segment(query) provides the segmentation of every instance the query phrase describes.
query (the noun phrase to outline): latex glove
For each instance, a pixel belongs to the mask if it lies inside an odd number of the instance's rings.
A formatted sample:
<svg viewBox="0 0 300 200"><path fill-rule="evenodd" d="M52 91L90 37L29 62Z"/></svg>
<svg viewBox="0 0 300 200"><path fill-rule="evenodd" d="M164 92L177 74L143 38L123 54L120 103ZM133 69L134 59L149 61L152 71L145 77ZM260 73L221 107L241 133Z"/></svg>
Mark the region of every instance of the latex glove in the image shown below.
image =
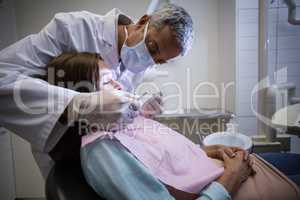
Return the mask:
<svg viewBox="0 0 300 200"><path fill-rule="evenodd" d="M76 121L84 120L92 127L98 130L113 131L119 130L123 128L128 124L133 122L138 113L138 103L134 95L130 94L130 93L118 90L105 90L105 89L98 92L88 93L81 93L74 97L71 103L69 113L69 119Z"/></svg>
<svg viewBox="0 0 300 200"><path fill-rule="evenodd" d="M162 108L163 104L162 99L162 95L161 93L153 95L150 99L149 99L145 101L145 102L141 107L140 112L142 116L149 118L153 118L154 116L162 113Z"/></svg>

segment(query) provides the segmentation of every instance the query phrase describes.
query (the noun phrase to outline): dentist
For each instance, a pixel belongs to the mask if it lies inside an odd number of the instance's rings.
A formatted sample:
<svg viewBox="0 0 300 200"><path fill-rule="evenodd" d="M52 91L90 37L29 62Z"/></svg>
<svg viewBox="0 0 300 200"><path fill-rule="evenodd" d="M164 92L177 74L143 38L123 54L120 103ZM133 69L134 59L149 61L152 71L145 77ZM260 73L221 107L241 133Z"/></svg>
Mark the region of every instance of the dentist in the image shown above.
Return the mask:
<svg viewBox="0 0 300 200"><path fill-rule="evenodd" d="M118 10L114 9L103 16L84 11L80 12L62 13L56 14L49 24L44 27L39 33L31 35L0 51L0 126L20 136L31 144L34 155L45 178L54 163L49 154L63 137L66 130L73 123L83 119L88 119L89 123L98 123L104 112L106 118L117 113L119 118L113 121L108 120L105 125L117 124L120 128L131 122L136 115L136 106L129 93L125 93L125 98L121 98L112 91L107 90L91 93L79 93L60 87L54 86L38 78L47 74L45 66L53 58L65 52L89 52L99 54L106 65L110 67L114 79L119 81L126 91L131 92L141 82L141 78L147 69L155 64L161 64L181 55L185 55L192 43L193 31L192 19L184 9L175 5L169 5L150 15L145 15L136 23ZM161 101L160 97L154 97L141 109L152 115L161 112L160 107Z"/></svg>

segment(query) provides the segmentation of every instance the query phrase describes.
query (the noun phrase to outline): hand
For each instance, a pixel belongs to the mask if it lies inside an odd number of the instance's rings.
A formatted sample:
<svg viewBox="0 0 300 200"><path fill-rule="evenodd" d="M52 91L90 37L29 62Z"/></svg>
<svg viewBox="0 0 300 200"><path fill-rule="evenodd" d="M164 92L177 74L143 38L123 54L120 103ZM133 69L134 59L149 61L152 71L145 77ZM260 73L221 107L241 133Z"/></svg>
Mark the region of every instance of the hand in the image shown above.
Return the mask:
<svg viewBox="0 0 300 200"><path fill-rule="evenodd" d="M121 114L119 118L114 123L110 123L108 127L104 130L113 131L117 131L122 129L126 127L128 124L133 123L134 119L138 116L138 108L136 104L132 103L128 103L126 106L125 104L121 110Z"/></svg>
<svg viewBox="0 0 300 200"><path fill-rule="evenodd" d="M121 83L117 81L113 80L113 75L112 71L104 61L99 59L98 64L99 68L99 80L100 88L103 89L107 88L111 88L119 90L123 90L123 87Z"/></svg>
<svg viewBox="0 0 300 200"><path fill-rule="evenodd" d="M81 93L73 98L71 105L70 113L71 119L76 120L86 120L89 125L99 130L114 131L124 128L127 124L132 123L134 119L138 114L138 107L135 98L132 94L123 91L113 90L102 90L98 92L88 93Z"/></svg>
<svg viewBox="0 0 300 200"><path fill-rule="evenodd" d="M160 95L154 95L154 96L147 100L142 106L140 112L142 116L149 118L153 118L154 116L162 113L162 105L163 107L162 96Z"/></svg>
<svg viewBox="0 0 300 200"><path fill-rule="evenodd" d="M226 153L229 157L234 158L237 152L242 152L243 154L244 160L248 160L249 156L249 153L245 150L239 147L234 147L222 145L210 145L212 146L207 146L203 147L203 149L207 154L209 157L217 159L223 160L223 153Z"/></svg>
<svg viewBox="0 0 300 200"><path fill-rule="evenodd" d="M236 191L237 191L240 186L244 181L248 179L248 178L252 173L251 159L249 159L245 161L243 153L239 150L236 154L236 156L232 158L230 157L224 152L223 153L224 166L225 170L223 174L217 181L223 185L227 190L230 194L232 194Z"/></svg>

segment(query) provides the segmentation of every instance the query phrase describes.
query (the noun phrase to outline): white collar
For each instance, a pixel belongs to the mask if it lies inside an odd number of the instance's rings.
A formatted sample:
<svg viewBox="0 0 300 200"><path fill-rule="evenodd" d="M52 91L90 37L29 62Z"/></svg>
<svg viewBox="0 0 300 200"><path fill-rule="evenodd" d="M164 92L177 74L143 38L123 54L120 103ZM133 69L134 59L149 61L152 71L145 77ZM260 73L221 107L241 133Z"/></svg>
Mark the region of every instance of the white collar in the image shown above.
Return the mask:
<svg viewBox="0 0 300 200"><path fill-rule="evenodd" d="M103 57L105 63L107 63L112 69L116 69L119 65L118 44L118 24L127 25L128 25L134 22L130 19L130 17L122 13L119 9L115 8L114 8L106 14L103 18L103 29L102 39L105 45L105 51L104 55L100 55Z"/></svg>

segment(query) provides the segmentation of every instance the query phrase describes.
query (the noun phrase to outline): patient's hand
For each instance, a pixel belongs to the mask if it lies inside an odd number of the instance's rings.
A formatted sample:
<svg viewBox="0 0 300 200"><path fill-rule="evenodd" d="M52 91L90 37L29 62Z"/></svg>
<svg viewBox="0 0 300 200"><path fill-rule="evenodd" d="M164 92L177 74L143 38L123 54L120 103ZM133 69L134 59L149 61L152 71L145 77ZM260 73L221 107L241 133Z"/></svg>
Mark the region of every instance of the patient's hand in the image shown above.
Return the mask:
<svg viewBox="0 0 300 200"><path fill-rule="evenodd" d="M252 173L251 159L245 160L244 158L244 154L240 151L238 151L234 157L230 157L224 152L222 152L224 162L224 166L225 170L223 174L217 181L223 185L227 190L230 194L232 194L236 191L237 191L240 186L244 181L248 179L248 178Z"/></svg>
<svg viewBox="0 0 300 200"><path fill-rule="evenodd" d="M217 159L223 160L223 153L226 153L228 157L232 157L231 158L235 157L237 152L242 152L244 159L244 160L248 160L249 154L247 151L238 147L233 147L222 145L210 145L212 146L207 146L203 147L203 149L209 157Z"/></svg>

